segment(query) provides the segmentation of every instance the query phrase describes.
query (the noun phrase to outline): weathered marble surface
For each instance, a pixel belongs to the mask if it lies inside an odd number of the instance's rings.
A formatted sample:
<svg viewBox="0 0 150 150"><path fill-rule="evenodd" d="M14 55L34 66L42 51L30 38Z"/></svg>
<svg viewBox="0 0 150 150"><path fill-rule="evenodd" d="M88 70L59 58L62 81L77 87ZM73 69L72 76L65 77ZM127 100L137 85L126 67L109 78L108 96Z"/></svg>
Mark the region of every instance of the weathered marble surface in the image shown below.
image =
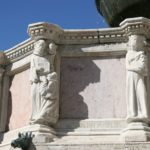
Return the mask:
<svg viewBox="0 0 150 150"><path fill-rule="evenodd" d="M61 80L60 85L61 83L60 100L60 118L68 118L72 119L77 118L126 118L126 108L123 106L126 106L125 93L125 63L124 58L115 58L105 57L107 58L99 57L90 57L86 58L82 57L83 58L63 58L61 64Z"/></svg>
<svg viewBox="0 0 150 150"><path fill-rule="evenodd" d="M31 114L31 98L30 89L29 74L29 69L25 71L15 75L16 76L12 77L12 82L10 88L10 92L9 99L8 104L9 102L8 115L8 120L9 130L12 130L17 128L22 127L28 124L29 123L29 119Z"/></svg>

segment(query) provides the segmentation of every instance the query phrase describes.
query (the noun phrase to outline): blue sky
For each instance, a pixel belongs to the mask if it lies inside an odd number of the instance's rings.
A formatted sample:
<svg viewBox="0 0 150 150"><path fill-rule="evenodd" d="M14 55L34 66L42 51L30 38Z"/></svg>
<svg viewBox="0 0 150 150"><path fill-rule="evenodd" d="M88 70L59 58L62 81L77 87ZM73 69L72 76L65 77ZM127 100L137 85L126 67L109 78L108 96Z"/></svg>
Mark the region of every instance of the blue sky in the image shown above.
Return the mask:
<svg viewBox="0 0 150 150"><path fill-rule="evenodd" d="M95 0L1 0L0 5L0 17L1 21L0 28L0 50L4 50L8 49L25 40L29 38L28 34L27 33L27 28L30 23L40 22L42 21L57 24L63 28L66 29L86 29L103 28L107 27L107 26L104 20L98 13L96 9L95 2Z"/></svg>

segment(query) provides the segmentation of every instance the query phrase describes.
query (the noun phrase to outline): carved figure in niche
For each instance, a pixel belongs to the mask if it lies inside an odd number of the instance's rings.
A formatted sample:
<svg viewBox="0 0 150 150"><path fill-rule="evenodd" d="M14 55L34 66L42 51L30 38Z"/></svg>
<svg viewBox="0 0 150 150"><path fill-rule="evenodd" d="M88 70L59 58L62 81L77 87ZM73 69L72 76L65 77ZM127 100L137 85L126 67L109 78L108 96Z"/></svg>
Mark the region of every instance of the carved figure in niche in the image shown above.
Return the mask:
<svg viewBox="0 0 150 150"><path fill-rule="evenodd" d="M143 50L142 52L141 50L143 44L144 46L144 37L138 36L131 36L129 40L129 48L126 56L126 60L127 78L127 84L126 82L127 90L127 107L128 115L127 117L128 121L139 121L137 120L145 121L147 120L149 116L148 111L147 94L145 82L144 80L148 73L147 62L147 57ZM141 44L140 45L140 46L137 45Z"/></svg>
<svg viewBox="0 0 150 150"><path fill-rule="evenodd" d="M35 44L34 50L32 55L31 62L30 79L32 87L32 113L30 123L33 124L37 124L52 125L56 123L58 119L58 92L57 94L58 88L58 84L57 75L55 71L54 70L54 59L56 54L56 50L57 46L53 43L50 43L48 48L46 41L42 40L38 40Z"/></svg>

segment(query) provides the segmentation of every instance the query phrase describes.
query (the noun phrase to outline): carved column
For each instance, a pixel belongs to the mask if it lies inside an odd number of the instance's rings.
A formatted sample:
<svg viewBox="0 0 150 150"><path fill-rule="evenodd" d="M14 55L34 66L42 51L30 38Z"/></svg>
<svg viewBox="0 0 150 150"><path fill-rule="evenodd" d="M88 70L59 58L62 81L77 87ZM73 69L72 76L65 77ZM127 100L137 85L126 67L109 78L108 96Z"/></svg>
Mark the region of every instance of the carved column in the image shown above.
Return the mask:
<svg viewBox="0 0 150 150"><path fill-rule="evenodd" d="M59 64L58 63L60 62L57 53L58 53L57 48L58 48L57 43L59 43L60 38L59 40L61 34L63 33L62 29L57 26L45 23L36 23L38 24L33 24L29 25L29 29L28 30L29 34L34 41L35 40L33 53L31 59L31 63L30 67L31 69L30 74L30 78L32 89L31 88L32 98L32 113L30 122L31 126L35 126L40 125L41 128L45 139L43 142L48 138L50 142L55 135L55 132L53 128L57 122L59 117L59 72L58 68ZM39 131L38 136L41 134Z"/></svg>
<svg viewBox="0 0 150 150"><path fill-rule="evenodd" d="M32 96L32 114L30 123L33 124L39 124L48 126L55 125L58 119L58 111L59 107L58 102L58 81L57 74L54 67L54 63L56 52L57 47L55 43L51 42L48 48L47 44L48 44L45 40L41 39L35 42L35 48L32 55L31 62L30 79L32 87L32 92L31 90Z"/></svg>
<svg viewBox="0 0 150 150"><path fill-rule="evenodd" d="M148 125L150 122L149 107L150 109L149 104L148 99L149 101L148 94L148 88L147 84L148 72L148 59L147 52L144 45L146 39L144 35L130 35L129 37L128 48L126 56L126 90L127 110L127 118L128 126L123 132L123 136L125 139L125 141L148 141L150 138L150 129Z"/></svg>

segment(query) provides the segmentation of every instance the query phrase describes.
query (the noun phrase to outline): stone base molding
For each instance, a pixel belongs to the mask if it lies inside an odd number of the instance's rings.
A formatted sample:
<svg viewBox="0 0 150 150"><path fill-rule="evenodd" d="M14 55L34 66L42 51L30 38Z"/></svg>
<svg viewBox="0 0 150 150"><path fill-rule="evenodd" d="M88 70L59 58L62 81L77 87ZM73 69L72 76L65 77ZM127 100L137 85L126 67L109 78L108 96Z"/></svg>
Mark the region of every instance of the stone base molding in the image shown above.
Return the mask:
<svg viewBox="0 0 150 150"><path fill-rule="evenodd" d="M149 128L148 124L139 122L133 122L132 124L131 122L125 130L123 130L122 139L126 142L146 142L150 140L150 126Z"/></svg>

